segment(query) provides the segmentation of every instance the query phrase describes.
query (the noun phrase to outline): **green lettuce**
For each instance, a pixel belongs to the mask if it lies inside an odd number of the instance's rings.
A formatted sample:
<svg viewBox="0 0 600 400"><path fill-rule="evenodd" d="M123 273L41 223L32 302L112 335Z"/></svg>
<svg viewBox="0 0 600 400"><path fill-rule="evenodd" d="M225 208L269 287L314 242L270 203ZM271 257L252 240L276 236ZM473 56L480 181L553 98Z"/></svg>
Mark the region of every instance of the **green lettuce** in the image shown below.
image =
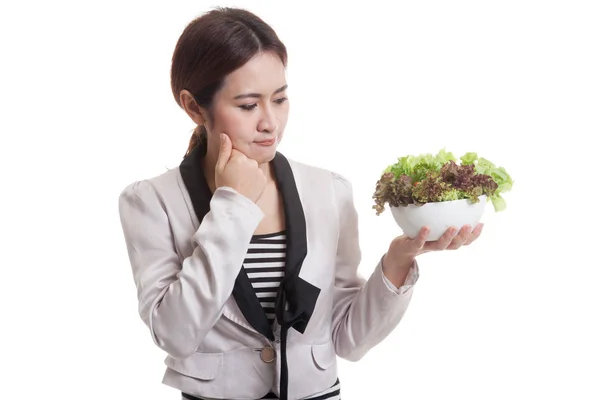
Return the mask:
<svg viewBox="0 0 600 400"><path fill-rule="evenodd" d="M506 202L500 194L512 190L513 180L503 167L499 167L487 159L478 157L477 153L469 152L460 157L461 164L457 164L457 158L451 153L442 148L437 154L408 155L398 158L397 162L387 167L377 182L373 198L375 202L374 208L379 216L383 211L385 204L395 207L411 204L420 205L430 202L436 202L468 199L473 202L478 202L481 195L486 195L488 201L492 202L496 212L506 209Z"/></svg>
<svg viewBox="0 0 600 400"><path fill-rule="evenodd" d="M496 211L503 211L506 207L506 202L501 194L510 191L513 186L513 180L504 167L497 166L492 162L482 157L478 157L476 153L472 152L470 153L466 153L461 159L461 164L466 165L471 164L475 166L475 171L480 174L491 176L493 180L497 183L498 187L492 194L490 198Z"/></svg>
<svg viewBox="0 0 600 400"><path fill-rule="evenodd" d="M450 152L446 152L445 149L441 149L436 155L430 154L412 155L408 155L398 158L398 162L387 167L384 173L391 171L396 179L403 175L410 177L414 181L420 181L426 176L427 172L434 171L439 171L444 164L449 161L457 161L455 156Z"/></svg>

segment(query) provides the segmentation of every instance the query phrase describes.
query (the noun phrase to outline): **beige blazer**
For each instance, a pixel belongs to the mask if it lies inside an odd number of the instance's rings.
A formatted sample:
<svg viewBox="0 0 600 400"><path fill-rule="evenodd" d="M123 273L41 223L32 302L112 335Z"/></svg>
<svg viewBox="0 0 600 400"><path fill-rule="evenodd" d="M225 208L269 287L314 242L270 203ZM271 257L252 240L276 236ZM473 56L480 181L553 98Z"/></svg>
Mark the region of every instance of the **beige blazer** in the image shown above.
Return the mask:
<svg viewBox="0 0 600 400"><path fill-rule="evenodd" d="M139 301L139 313L156 345L167 353L163 383L196 396L231 399L258 399L271 390L283 399L299 399L329 388L337 378L337 357L353 361L359 360L372 348L383 340L400 322L409 304L419 273L415 262L404 286L399 289L392 286L382 273L381 259L374 267L373 273L367 279L356 274L361 259L357 216L350 181L336 173L288 159L278 152L272 162L278 187L283 196L287 239L285 275L277 296L275 329L270 326L242 266L251 237L263 217L261 209L252 201L230 188L222 187L211 193L203 174L201 160L207 149L201 145L185 158L179 166L160 175L128 185L119 196L120 217Z"/></svg>

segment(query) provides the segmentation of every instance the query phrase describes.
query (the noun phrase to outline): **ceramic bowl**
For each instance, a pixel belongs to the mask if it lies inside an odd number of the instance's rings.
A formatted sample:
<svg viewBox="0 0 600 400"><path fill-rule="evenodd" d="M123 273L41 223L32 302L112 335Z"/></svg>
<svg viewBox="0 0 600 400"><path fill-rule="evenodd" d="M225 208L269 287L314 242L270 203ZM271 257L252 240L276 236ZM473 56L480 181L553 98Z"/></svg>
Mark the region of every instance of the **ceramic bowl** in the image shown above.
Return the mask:
<svg viewBox="0 0 600 400"><path fill-rule="evenodd" d="M483 195L479 197L480 202L474 203L467 199L429 203L419 206L412 204L406 206L390 207L391 212L397 224L406 235L413 238L417 236L422 227L427 226L431 229L427 240L430 241L438 240L450 227L455 227L459 229L465 225L469 225L474 229L477 224L482 219L487 201L487 196Z"/></svg>

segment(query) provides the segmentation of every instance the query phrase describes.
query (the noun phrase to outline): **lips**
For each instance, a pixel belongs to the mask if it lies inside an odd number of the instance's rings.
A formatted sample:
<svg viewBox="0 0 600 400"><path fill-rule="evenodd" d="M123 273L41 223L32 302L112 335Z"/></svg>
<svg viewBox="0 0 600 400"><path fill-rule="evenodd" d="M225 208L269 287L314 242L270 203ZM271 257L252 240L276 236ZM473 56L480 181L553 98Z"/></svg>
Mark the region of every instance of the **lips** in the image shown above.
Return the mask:
<svg viewBox="0 0 600 400"><path fill-rule="evenodd" d="M261 141L256 141L255 143L262 146L269 146L274 144L276 140L276 137L270 139Z"/></svg>

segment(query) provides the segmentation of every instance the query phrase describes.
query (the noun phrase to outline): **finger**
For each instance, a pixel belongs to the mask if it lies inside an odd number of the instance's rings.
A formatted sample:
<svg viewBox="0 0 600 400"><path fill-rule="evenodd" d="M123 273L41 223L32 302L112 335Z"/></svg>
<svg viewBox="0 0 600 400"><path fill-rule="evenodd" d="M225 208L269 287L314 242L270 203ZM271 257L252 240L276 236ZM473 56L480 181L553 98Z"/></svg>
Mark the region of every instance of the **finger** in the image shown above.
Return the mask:
<svg viewBox="0 0 600 400"><path fill-rule="evenodd" d="M216 165L217 170L222 171L225 167L231 156L232 152L232 144L230 139L228 135L224 133L220 133L220 149Z"/></svg>
<svg viewBox="0 0 600 400"><path fill-rule="evenodd" d="M446 231L438 240L425 243L424 250L429 251L437 251L446 249L450 244L454 238L457 234L458 230L456 227L449 227Z"/></svg>
<svg viewBox="0 0 600 400"><path fill-rule="evenodd" d="M422 227L417 236L412 239L413 246L417 249L422 249L425 245L427 243L427 239L430 232L430 231L429 227L425 226L426 227Z"/></svg>
<svg viewBox="0 0 600 400"><path fill-rule="evenodd" d="M246 161L255 161L247 156L246 154L232 146L232 150L231 153L230 160L237 159L241 161L243 160Z"/></svg>
<svg viewBox="0 0 600 400"><path fill-rule="evenodd" d="M472 230L471 226L467 225L463 226L459 233L453 238L451 242L446 248L447 249L452 250L456 250L463 246L466 241L468 238Z"/></svg>
<svg viewBox="0 0 600 400"><path fill-rule="evenodd" d="M471 233L465 242L464 245L470 245L474 241L481 235L484 223L479 223Z"/></svg>

